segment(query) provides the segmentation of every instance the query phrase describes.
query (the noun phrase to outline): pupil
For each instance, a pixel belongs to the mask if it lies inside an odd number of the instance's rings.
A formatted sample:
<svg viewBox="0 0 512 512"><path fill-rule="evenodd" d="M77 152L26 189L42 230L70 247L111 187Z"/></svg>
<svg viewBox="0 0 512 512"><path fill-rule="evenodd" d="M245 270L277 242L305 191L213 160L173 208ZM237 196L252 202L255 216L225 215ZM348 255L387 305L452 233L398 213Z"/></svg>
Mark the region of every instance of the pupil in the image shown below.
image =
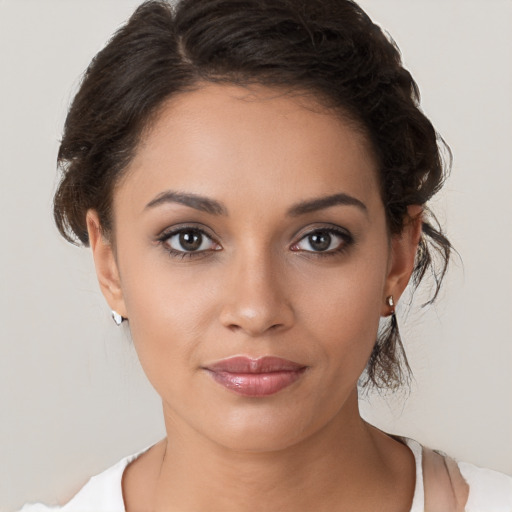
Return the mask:
<svg viewBox="0 0 512 512"><path fill-rule="evenodd" d="M329 248L331 242L331 238L330 234L326 233L317 233L309 236L309 241L312 248L316 251L323 251Z"/></svg>
<svg viewBox="0 0 512 512"><path fill-rule="evenodd" d="M196 232L191 231L181 232L179 238L180 244L185 250L192 251L197 250L201 246L202 238L201 234Z"/></svg>

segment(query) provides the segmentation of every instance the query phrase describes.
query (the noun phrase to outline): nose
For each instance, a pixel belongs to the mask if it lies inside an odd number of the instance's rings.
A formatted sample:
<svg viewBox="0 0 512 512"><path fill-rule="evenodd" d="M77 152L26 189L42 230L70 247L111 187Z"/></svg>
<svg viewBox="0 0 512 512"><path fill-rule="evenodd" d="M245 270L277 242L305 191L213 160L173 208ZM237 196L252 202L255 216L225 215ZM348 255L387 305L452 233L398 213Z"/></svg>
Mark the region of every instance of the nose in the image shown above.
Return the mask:
<svg viewBox="0 0 512 512"><path fill-rule="evenodd" d="M224 289L225 298L220 315L220 320L223 325L233 331L240 331L251 337L255 337L273 332L281 332L290 328L294 321L294 311L291 303L288 299L284 276L275 263L273 263L270 256L261 253L248 258L240 257L229 270L226 285Z"/></svg>

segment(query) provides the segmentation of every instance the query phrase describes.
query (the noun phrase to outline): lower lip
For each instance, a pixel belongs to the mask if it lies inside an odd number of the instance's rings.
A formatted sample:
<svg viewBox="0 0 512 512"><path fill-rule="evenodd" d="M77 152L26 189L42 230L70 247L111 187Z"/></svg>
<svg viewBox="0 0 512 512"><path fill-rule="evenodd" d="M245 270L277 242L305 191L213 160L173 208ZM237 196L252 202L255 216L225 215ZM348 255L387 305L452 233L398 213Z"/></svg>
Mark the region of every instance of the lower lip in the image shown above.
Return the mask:
<svg viewBox="0 0 512 512"><path fill-rule="evenodd" d="M291 385L301 377L305 370L304 368L292 371L286 371L263 373L248 373L210 372L215 381L237 394L249 397L262 397L272 395Z"/></svg>

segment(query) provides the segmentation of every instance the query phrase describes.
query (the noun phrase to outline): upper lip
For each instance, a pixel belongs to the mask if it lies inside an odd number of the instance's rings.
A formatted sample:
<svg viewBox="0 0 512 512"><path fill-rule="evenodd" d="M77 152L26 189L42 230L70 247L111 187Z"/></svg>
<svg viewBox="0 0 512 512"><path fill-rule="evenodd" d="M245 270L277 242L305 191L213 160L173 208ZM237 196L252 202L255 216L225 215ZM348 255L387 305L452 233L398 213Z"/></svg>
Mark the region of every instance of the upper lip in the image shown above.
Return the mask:
<svg viewBox="0 0 512 512"><path fill-rule="evenodd" d="M269 356L254 358L243 356L235 356L229 358L223 359L206 366L206 369L215 372L242 373L247 374L269 373L287 371L297 371L306 367L305 366L289 360L277 357Z"/></svg>

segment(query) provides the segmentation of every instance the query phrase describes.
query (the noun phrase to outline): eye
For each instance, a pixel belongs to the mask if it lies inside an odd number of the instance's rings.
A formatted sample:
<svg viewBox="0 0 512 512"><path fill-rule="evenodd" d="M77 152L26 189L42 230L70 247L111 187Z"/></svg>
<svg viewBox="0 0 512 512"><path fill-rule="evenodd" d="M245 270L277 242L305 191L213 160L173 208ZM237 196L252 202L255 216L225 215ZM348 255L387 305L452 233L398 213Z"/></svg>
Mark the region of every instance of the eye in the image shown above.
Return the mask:
<svg viewBox="0 0 512 512"><path fill-rule="evenodd" d="M179 228L181 229L165 233L160 238L161 241L171 253L181 253L179 254L194 253L215 250L219 250L220 246L202 230L197 228Z"/></svg>
<svg viewBox="0 0 512 512"><path fill-rule="evenodd" d="M352 242L352 238L349 234L337 229L318 229L309 233L290 248L295 251L302 251L322 253L335 253L340 252L346 248Z"/></svg>

